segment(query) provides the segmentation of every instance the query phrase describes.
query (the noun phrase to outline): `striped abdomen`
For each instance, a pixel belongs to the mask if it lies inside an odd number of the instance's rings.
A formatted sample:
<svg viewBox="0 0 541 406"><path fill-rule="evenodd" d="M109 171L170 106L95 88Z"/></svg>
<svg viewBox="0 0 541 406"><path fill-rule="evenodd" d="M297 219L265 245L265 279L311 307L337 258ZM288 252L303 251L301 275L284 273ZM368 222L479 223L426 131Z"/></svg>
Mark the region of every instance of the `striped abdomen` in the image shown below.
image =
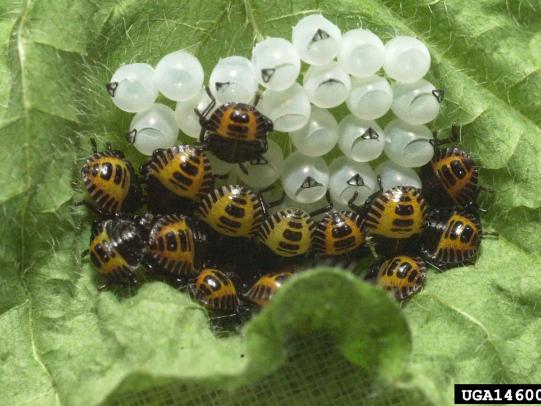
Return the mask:
<svg viewBox="0 0 541 406"><path fill-rule="evenodd" d="M205 268L198 276L195 282L194 289L194 296L202 305L209 309L227 311L235 311L239 305L239 301L235 286L229 277L219 270L210 268Z"/></svg>
<svg viewBox="0 0 541 406"><path fill-rule="evenodd" d="M174 195L194 201L200 198L210 191L214 181L209 160L203 150L186 145L182 145L165 149L156 150L148 162L144 164L142 171L148 183L151 179L157 182Z"/></svg>
<svg viewBox="0 0 541 406"><path fill-rule="evenodd" d="M383 262L379 267L376 280L377 285L393 293L398 300L404 300L422 289L426 276L426 265L420 258L407 256L397 256Z"/></svg>
<svg viewBox="0 0 541 406"><path fill-rule="evenodd" d="M478 179L478 171L470 157L467 153L457 148L449 148L442 150L438 150L431 162L432 170L439 182L441 186L454 204L463 206L467 206L475 201L479 192Z"/></svg>
<svg viewBox="0 0 541 406"><path fill-rule="evenodd" d="M276 292L281 286L292 274L291 272L279 272L275 273L267 274L259 278L250 289L246 292L245 297L252 302L260 306L264 306L269 303Z"/></svg>
<svg viewBox="0 0 541 406"><path fill-rule="evenodd" d="M248 141L265 140L268 132L272 130L272 123L254 107L250 105L242 103L226 103L213 112L213 113L205 125L206 130L221 137L237 141Z"/></svg>
<svg viewBox="0 0 541 406"><path fill-rule="evenodd" d="M195 273L196 249L194 239L194 234L191 228L187 217L179 215L168 215L161 218L155 223L150 232L147 247L147 261L151 268L156 268L171 274L191 274Z"/></svg>
<svg viewBox="0 0 541 406"><path fill-rule="evenodd" d="M259 241L266 246L277 255L285 257L290 257L307 253L311 246L313 240L315 225L311 217L304 211L297 209L283 209L269 216L259 228L258 237Z"/></svg>
<svg viewBox="0 0 541 406"><path fill-rule="evenodd" d="M367 213L366 225L367 229L370 234L387 238L398 239L403 239L411 237L421 233L426 214L426 204L420 190L412 187L395 187L378 195L369 205Z"/></svg>
<svg viewBox="0 0 541 406"><path fill-rule="evenodd" d="M446 215L442 216L437 214L427 222L427 228L424 233L423 240L423 252L440 266L455 265L472 262L477 256L482 236L482 229L479 221L474 214L457 211L452 211Z"/></svg>
<svg viewBox="0 0 541 406"><path fill-rule="evenodd" d="M93 155L85 161L81 171L85 187L98 209L106 213L120 213L124 211L124 205L131 191L134 173L130 163L121 157L114 151L104 151Z"/></svg>
<svg viewBox="0 0 541 406"><path fill-rule="evenodd" d="M233 237L250 237L254 235L263 220L263 209L258 197L247 188L240 186L224 186L213 190L202 198L198 206L197 211L198 217L216 231L222 234Z"/></svg>
<svg viewBox="0 0 541 406"><path fill-rule="evenodd" d="M322 220L317 223L314 238L314 250L316 254L324 256L331 256L347 254L357 249L363 245L366 239L361 218L358 214L348 211L341 211L339 212L332 212L325 215Z"/></svg>

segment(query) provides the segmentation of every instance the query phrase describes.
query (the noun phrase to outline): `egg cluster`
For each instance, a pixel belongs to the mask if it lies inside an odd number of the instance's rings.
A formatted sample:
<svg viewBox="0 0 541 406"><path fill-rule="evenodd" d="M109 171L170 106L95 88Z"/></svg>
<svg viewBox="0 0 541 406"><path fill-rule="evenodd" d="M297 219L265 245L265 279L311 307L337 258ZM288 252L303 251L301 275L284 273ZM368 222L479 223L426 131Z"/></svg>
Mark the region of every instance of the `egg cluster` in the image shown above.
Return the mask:
<svg viewBox="0 0 541 406"><path fill-rule="evenodd" d="M188 286L196 298L209 309L236 313L246 303L265 305L285 279L298 271L323 262L354 264L371 253L378 259L366 274L402 301L423 288L426 261L440 270L476 261L482 233L475 202L479 191L477 169L466 152L442 145L426 125L438 115L444 93L423 78L430 66L430 54L423 43L412 37L398 36L385 44L369 30L355 29L342 34L339 28L321 15L310 15L300 20L293 29L291 42L281 38L268 38L254 46L251 60L240 56L221 58L210 74L208 86L204 87L204 70L196 57L183 50L164 56L155 67L139 63L121 66L106 87L116 107L135 114L126 137L147 159L138 174L120 150L97 151L97 146L82 168L83 181L92 201L86 203L96 214L88 253L107 282L136 281L134 270L142 265L151 277L162 276ZM272 130L287 133L296 151L285 157L282 148L270 139ZM345 103L350 113L338 123L330 110ZM175 111L155 101L160 93L177 104ZM391 110L395 116L383 129L375 120ZM179 130L200 143L177 145ZM328 165L323 157L337 146L342 153ZM384 153L388 157L373 170L369 163ZM309 65L300 85L301 61ZM268 201L271 192L284 190L280 198ZM225 185L217 186L217 180L227 178Z"/></svg>

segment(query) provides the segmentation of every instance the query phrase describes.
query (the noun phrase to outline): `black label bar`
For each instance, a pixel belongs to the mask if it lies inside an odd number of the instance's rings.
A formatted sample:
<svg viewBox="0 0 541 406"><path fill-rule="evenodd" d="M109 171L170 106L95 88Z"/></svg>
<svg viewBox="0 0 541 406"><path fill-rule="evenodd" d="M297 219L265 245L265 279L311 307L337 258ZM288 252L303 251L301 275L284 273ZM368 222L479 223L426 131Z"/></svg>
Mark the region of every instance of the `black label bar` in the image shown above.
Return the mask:
<svg viewBox="0 0 541 406"><path fill-rule="evenodd" d="M456 384L454 388L454 404L460 404L537 404L541 403L541 384Z"/></svg>

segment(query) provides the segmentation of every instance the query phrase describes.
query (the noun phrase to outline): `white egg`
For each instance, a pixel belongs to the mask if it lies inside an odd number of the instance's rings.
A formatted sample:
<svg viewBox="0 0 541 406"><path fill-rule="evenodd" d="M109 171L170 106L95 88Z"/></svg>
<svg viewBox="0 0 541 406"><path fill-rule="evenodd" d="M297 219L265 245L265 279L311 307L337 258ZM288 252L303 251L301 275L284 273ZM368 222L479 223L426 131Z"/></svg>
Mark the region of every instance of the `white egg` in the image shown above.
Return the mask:
<svg viewBox="0 0 541 406"><path fill-rule="evenodd" d="M347 107L353 114L362 119L369 120L380 118L388 112L393 102L393 95L391 87L387 80L380 76L375 75L363 78L352 78L351 91L346 101Z"/></svg>
<svg viewBox="0 0 541 406"><path fill-rule="evenodd" d="M286 158L281 178L283 188L288 197L293 200L300 203L312 203L321 199L327 193L329 182L329 170L327 165L322 158L308 157L303 155L298 152L294 152Z"/></svg>
<svg viewBox="0 0 541 406"><path fill-rule="evenodd" d="M394 97L392 108L393 113L400 119L412 124L425 124L435 119L439 112L441 103L443 99L443 90L436 89L434 85L424 79L411 83L405 83L397 82L392 85Z"/></svg>
<svg viewBox="0 0 541 406"><path fill-rule="evenodd" d="M303 127L308 122L311 111L311 107L310 102L303 88L297 83L292 83L294 84L284 91L276 91L269 89L264 91L259 106L259 110L265 115L273 121L274 126L274 130L278 131L287 132L295 131Z"/></svg>
<svg viewBox="0 0 541 406"><path fill-rule="evenodd" d="M425 44L416 38L408 36L397 36L385 44L385 56L384 69L387 76L398 81L405 82L414 82L424 77L430 68L431 60L430 54Z"/></svg>
<svg viewBox="0 0 541 406"><path fill-rule="evenodd" d="M412 186L420 189L422 186L421 180L415 170L411 168L403 167L390 160L386 160L378 165L375 170L376 175L380 176L382 182L382 186L385 191L397 186Z"/></svg>
<svg viewBox="0 0 541 406"><path fill-rule="evenodd" d="M386 137L385 150L385 154L394 162L401 166L408 167L419 167L424 165L430 161L434 154L433 135L429 128L423 125L415 125L407 123L401 120L395 119L388 124L385 128Z"/></svg>
<svg viewBox="0 0 541 406"><path fill-rule="evenodd" d="M196 57L189 53L181 50L165 55L158 63L155 70L154 81L156 86L163 95L168 98L175 101L185 101L194 98L199 92L203 84L204 78L204 72L200 62Z"/></svg>
<svg viewBox="0 0 541 406"><path fill-rule="evenodd" d="M279 179L283 169L284 163L284 155L282 150L278 144L271 140L268 140L268 148L267 152L263 153L261 158L246 162L242 164L247 173L245 173L241 166L237 165L236 170L236 174L241 181L247 185L255 189L262 189L272 185L275 181Z"/></svg>
<svg viewBox="0 0 541 406"><path fill-rule="evenodd" d="M344 156L335 159L330 166L330 178L329 189L332 201L341 208L346 207L356 192L358 194L353 203L359 206L363 204L372 194L378 190L376 175L371 167L368 163L361 163L353 161Z"/></svg>
<svg viewBox="0 0 541 406"><path fill-rule="evenodd" d="M155 103L151 108L143 112L137 113L132 119L127 137L129 142L133 144L136 149L143 154L150 156L156 148L167 148L174 145L178 136L178 127L175 120L174 112L168 107L162 104Z"/></svg>
<svg viewBox="0 0 541 406"><path fill-rule="evenodd" d="M325 65L313 66L309 68L304 77L303 86L310 101L315 105L322 108L330 108L338 106L344 102L349 95L351 88L351 81L349 76L340 66L336 61Z"/></svg>
<svg viewBox="0 0 541 406"><path fill-rule="evenodd" d="M374 120L363 120L353 115L348 115L339 123L339 131L340 133L338 143L339 147L345 156L357 162L368 162L378 158L381 154L385 146L386 135L379 125Z"/></svg>
<svg viewBox="0 0 541 406"><path fill-rule="evenodd" d="M265 87L277 91L284 90L290 87L296 80L299 74L301 65L299 56L295 47L288 41L282 38L268 38L254 46L252 53L252 62L258 82Z"/></svg>
<svg viewBox="0 0 541 406"><path fill-rule="evenodd" d="M230 56L219 60L211 73L209 83L211 91L220 105L229 102L239 102L248 103L254 99L258 86L253 66L249 59L239 56Z"/></svg>
<svg viewBox="0 0 541 406"><path fill-rule="evenodd" d="M344 71L356 77L366 77L374 75L382 66L385 60L385 48L383 43L379 37L369 30L363 29L355 29L345 33L342 38L341 46L337 58Z"/></svg>
<svg viewBox="0 0 541 406"><path fill-rule="evenodd" d="M293 28L292 35L292 43L296 48L301 59L305 62L312 65L323 65L332 61L340 49L341 35L340 29L334 24L320 14L314 14L302 18Z"/></svg>
<svg viewBox="0 0 541 406"><path fill-rule="evenodd" d="M124 111L134 113L148 110L154 103L159 93L154 83L154 69L149 64L141 63L135 63L133 64L127 64L120 67L114 72L110 82L106 86L114 104L120 109Z"/></svg>
<svg viewBox="0 0 541 406"><path fill-rule="evenodd" d="M338 140L339 134L339 129L337 121L331 113L327 110L316 107L312 107L310 118L308 122L305 126L298 130L290 133L291 139L298 151L307 156L321 156L331 151L335 146Z"/></svg>

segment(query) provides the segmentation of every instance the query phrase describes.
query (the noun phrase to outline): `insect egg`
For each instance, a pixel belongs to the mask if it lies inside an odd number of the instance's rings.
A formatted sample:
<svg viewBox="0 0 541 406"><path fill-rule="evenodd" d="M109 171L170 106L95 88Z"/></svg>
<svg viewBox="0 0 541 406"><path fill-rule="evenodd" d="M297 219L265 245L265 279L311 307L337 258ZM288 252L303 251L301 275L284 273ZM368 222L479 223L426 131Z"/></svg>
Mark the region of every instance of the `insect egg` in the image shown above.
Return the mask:
<svg viewBox="0 0 541 406"><path fill-rule="evenodd" d="M273 121L275 130L285 132L295 131L303 127L308 121L310 116L311 108L310 102L303 88L298 83L295 83L287 89L279 92L268 89L264 91L260 105L260 111Z"/></svg>
<svg viewBox="0 0 541 406"><path fill-rule="evenodd" d="M121 110L132 113L144 111L150 108L158 96L158 90L155 86L153 79L155 73L153 68L149 64L139 63L130 64L124 65L117 69L113 75L110 82L106 86L108 92L112 98L113 103Z"/></svg>
<svg viewBox="0 0 541 406"><path fill-rule="evenodd" d="M335 146L338 140L339 134L339 129L337 121L331 113L327 110L316 107L312 107L310 118L307 124L302 128L296 131L290 133L291 140L299 152L308 156L321 156L331 151Z"/></svg>
<svg viewBox="0 0 541 406"><path fill-rule="evenodd" d="M327 191L329 183L329 170L326 163L322 158L308 157L296 152L288 156L285 162L282 177L282 183L285 193L293 200L299 203L312 203L317 201L323 197Z"/></svg>
<svg viewBox="0 0 541 406"><path fill-rule="evenodd" d="M385 44L385 56L384 69L387 76L402 82L414 82L420 79L427 73L430 66L431 60L430 54L425 44L415 38L408 36L397 36Z"/></svg>
<svg viewBox="0 0 541 406"><path fill-rule="evenodd" d="M307 95L311 102L315 105L324 108L330 108L338 106L344 102L349 95L351 88L351 81L349 76L340 66L337 62L333 62L323 65L310 67L304 77L303 85Z"/></svg>
<svg viewBox="0 0 541 406"><path fill-rule="evenodd" d="M369 30L359 29L355 29L345 33L342 38L341 46L337 58L339 63L344 71L356 77L365 77L373 75L382 67L385 57L385 48L383 43L379 37Z"/></svg>
<svg viewBox="0 0 541 406"><path fill-rule="evenodd" d="M195 112L195 110L202 112L210 105L211 100L205 89L202 88L196 96L189 100L180 102L177 102L175 112L175 117L177 124L182 132L192 138L199 138L201 131L200 118Z"/></svg>
<svg viewBox="0 0 541 406"><path fill-rule="evenodd" d="M369 120L378 118L386 114L389 110L393 102L393 95L392 90L387 80L380 76L375 75L370 77L352 79L351 91L346 101L347 108L355 115L360 118Z"/></svg>
<svg viewBox="0 0 541 406"><path fill-rule="evenodd" d="M394 98L392 110L395 115L402 120L412 124L425 124L435 119L439 112L440 108L440 104L443 100L443 91L436 89L434 85L423 79L412 83L404 83L398 82L394 83L392 87Z"/></svg>
<svg viewBox="0 0 541 406"><path fill-rule="evenodd" d="M420 178L412 168L403 167L390 160L386 160L378 165L375 170L376 175L380 176L382 184L384 190L387 190L397 186L410 186L421 189L422 185Z"/></svg>
<svg viewBox="0 0 541 406"><path fill-rule="evenodd" d="M173 111L168 107L162 104L155 103L150 109L136 114L132 119L127 137L129 142L133 144L138 151L145 155L151 156L155 149L162 148L167 148L171 146L176 142L178 135L178 128Z"/></svg>
<svg viewBox="0 0 541 406"><path fill-rule="evenodd" d="M379 189L378 188L375 173L368 163L360 163L352 161L342 156L333 161L330 166L330 180L329 189L331 198L333 202L343 207L347 206L354 193L359 193L354 203L359 206L363 204L366 199Z"/></svg>
<svg viewBox="0 0 541 406"><path fill-rule="evenodd" d="M267 152L263 153L261 157L247 162L243 164L246 173L237 165L236 173L240 180L247 185L256 189L262 189L271 185L280 177L284 163L284 155L282 149L276 143L271 140L268 140L268 148Z"/></svg>
<svg viewBox="0 0 541 406"><path fill-rule="evenodd" d="M400 120L392 120L385 128L386 137L385 150L385 154L396 163L405 167L420 167L431 161L434 154L434 148L432 143L433 137L432 133L426 126L409 124Z"/></svg>
<svg viewBox="0 0 541 406"><path fill-rule="evenodd" d="M172 100L177 101L186 101L196 96L203 84L204 76L204 71L198 59L190 53L183 51L177 51L166 55L159 61L156 67L156 72L154 76L154 81L156 86L163 95Z"/></svg>
<svg viewBox="0 0 541 406"><path fill-rule="evenodd" d="M340 47L341 35L340 29L334 24L320 14L314 14L303 18L293 27L292 36L293 45L296 47L301 59L305 62L312 65L323 65L332 61L337 54Z"/></svg>
<svg viewBox="0 0 541 406"><path fill-rule="evenodd" d="M383 151L385 144L386 135L379 125L374 120L363 120L353 115L349 115L342 120L339 125L340 136L338 142L339 147L345 156L357 162L366 162L371 161L379 157Z"/></svg>
<svg viewBox="0 0 541 406"><path fill-rule="evenodd" d="M260 84L267 88L278 91L284 90L291 86L296 80L300 71L300 59L295 47L288 41L282 38L268 38L255 45L252 54L252 61L256 74L257 79Z"/></svg>
<svg viewBox="0 0 541 406"><path fill-rule="evenodd" d="M251 61L241 56L231 56L219 60L217 64L212 71L210 77L210 88L218 103L222 104L230 102L236 102L249 103L254 97L258 87L254 70Z"/></svg>

